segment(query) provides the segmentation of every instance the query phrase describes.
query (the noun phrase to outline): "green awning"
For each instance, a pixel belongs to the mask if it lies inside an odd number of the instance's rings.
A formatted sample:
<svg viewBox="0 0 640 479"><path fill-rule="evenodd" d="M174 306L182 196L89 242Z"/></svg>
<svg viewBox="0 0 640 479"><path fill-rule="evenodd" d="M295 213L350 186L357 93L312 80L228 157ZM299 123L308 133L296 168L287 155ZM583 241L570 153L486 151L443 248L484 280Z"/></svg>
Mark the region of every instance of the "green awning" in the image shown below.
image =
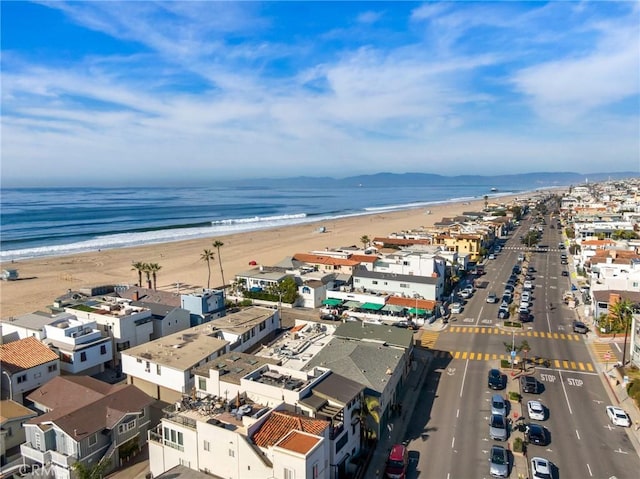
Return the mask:
<svg viewBox="0 0 640 479"><path fill-rule="evenodd" d="M383 311L396 312L402 312L405 308L401 306L397 305L387 304L382 308Z"/></svg>
<svg viewBox="0 0 640 479"><path fill-rule="evenodd" d="M376 311L382 309L384 305L375 303L366 302L359 307L362 309L372 310Z"/></svg>
<svg viewBox="0 0 640 479"><path fill-rule="evenodd" d="M422 315L426 313L426 310L418 308L417 310L417 314L420 315ZM416 312L416 308L411 308L407 311L411 314L415 314Z"/></svg>
<svg viewBox="0 0 640 479"><path fill-rule="evenodd" d="M360 307L362 303L358 302L359 301L349 300L351 301L346 301L343 305L344 307L351 308L356 308Z"/></svg>
<svg viewBox="0 0 640 479"><path fill-rule="evenodd" d="M323 305L334 306L340 305L342 302L342 300L333 298L329 298L322 301L322 303Z"/></svg>

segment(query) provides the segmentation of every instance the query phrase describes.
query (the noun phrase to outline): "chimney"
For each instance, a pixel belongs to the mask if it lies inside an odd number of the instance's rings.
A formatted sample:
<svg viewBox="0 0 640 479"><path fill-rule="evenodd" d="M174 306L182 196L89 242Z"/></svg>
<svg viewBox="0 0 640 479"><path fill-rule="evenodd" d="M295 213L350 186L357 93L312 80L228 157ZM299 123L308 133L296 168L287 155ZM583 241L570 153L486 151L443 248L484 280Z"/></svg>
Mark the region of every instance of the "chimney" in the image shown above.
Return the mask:
<svg viewBox="0 0 640 479"><path fill-rule="evenodd" d="M139 299L139 294L138 290L135 290L133 293L133 301L138 301Z"/></svg>

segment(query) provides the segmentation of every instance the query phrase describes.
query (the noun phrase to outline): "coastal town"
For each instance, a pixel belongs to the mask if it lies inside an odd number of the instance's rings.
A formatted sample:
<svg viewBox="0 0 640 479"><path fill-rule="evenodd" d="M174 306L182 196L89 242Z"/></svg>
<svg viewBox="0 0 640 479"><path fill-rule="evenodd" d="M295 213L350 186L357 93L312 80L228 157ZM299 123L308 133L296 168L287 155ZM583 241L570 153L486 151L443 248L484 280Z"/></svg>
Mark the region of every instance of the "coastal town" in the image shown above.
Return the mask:
<svg viewBox="0 0 640 479"><path fill-rule="evenodd" d="M472 474L531 478L546 467L554 477L633 477L640 464L640 179L633 178L538 191L507 199L487 196L457 216L436 218L430 227L412 227L380 237L357 231L359 245L332 245L320 250L295 251L271 265L252 261L225 282L219 240L201 259L210 272L220 267L220 286L157 287L158 267L135 263L136 284L127 278L107 284L60 285L60 292L47 309L1 318L1 477L233 478L316 479L445 477L468 477ZM576 434L586 452L598 448L600 433L607 436L596 461L566 454L575 447ZM542 445L532 434L535 402L541 403ZM19 268L3 263L3 281L17 281ZM501 413L492 409L496 392L507 404ZM494 431L493 415L502 426L504 437ZM491 371L497 371L498 385L491 386ZM463 425L455 421L471 411Z"/></svg>

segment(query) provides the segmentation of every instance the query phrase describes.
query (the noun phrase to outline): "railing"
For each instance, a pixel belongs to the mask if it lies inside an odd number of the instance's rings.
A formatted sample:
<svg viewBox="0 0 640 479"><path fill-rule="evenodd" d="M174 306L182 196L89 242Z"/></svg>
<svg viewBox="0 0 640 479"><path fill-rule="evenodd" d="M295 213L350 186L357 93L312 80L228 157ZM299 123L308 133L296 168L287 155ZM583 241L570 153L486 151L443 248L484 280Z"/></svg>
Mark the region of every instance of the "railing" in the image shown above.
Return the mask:
<svg viewBox="0 0 640 479"><path fill-rule="evenodd" d="M24 443L20 445L20 450L23 457L31 459L43 465L51 462L51 451L41 451L32 447L30 443Z"/></svg>
<svg viewBox="0 0 640 479"><path fill-rule="evenodd" d="M60 453L54 450L50 451L51 457L51 461L52 463L61 465L67 468L77 461L75 457Z"/></svg>
<svg viewBox="0 0 640 479"><path fill-rule="evenodd" d="M115 452L117 446L115 441L111 443L111 444L101 459L100 458L99 464L102 464L107 462L111 460L112 457Z"/></svg>

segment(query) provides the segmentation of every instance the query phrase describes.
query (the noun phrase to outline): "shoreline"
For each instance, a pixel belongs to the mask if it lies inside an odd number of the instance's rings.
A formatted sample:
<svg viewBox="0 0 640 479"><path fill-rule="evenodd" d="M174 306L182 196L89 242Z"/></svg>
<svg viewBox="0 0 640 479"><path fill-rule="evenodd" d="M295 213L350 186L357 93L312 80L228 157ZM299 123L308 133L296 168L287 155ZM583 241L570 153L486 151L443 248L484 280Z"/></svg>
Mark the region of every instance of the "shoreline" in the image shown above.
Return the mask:
<svg viewBox="0 0 640 479"><path fill-rule="evenodd" d="M46 311L55 298L80 287L110 284L137 284L137 272L130 266L134 262L158 263L161 267L157 274L157 290L176 291L179 283L180 291L199 290L207 286L207 264L199 258L205 248L214 251L215 257L211 262L211 287L216 288L222 284L217 250L211 245L216 239L223 242L220 252L225 281L229 283L240 272L251 269L249 262L255 261L259 265L271 266L294 254L356 245L361 247L360 238L365 235L372 239L377 236L386 236L392 233L420 227L429 227L444 217L456 216L466 210L477 211L484 207L484 199L445 202L412 208L370 213L359 215L236 233L223 234L201 238L100 250L61 256L48 256L0 263L3 268L18 269L18 281L2 281L0 287L0 315L3 319L40 310ZM490 198L505 203L524 196L529 197L540 194L541 190ZM324 227L327 231L319 232L318 227Z"/></svg>

